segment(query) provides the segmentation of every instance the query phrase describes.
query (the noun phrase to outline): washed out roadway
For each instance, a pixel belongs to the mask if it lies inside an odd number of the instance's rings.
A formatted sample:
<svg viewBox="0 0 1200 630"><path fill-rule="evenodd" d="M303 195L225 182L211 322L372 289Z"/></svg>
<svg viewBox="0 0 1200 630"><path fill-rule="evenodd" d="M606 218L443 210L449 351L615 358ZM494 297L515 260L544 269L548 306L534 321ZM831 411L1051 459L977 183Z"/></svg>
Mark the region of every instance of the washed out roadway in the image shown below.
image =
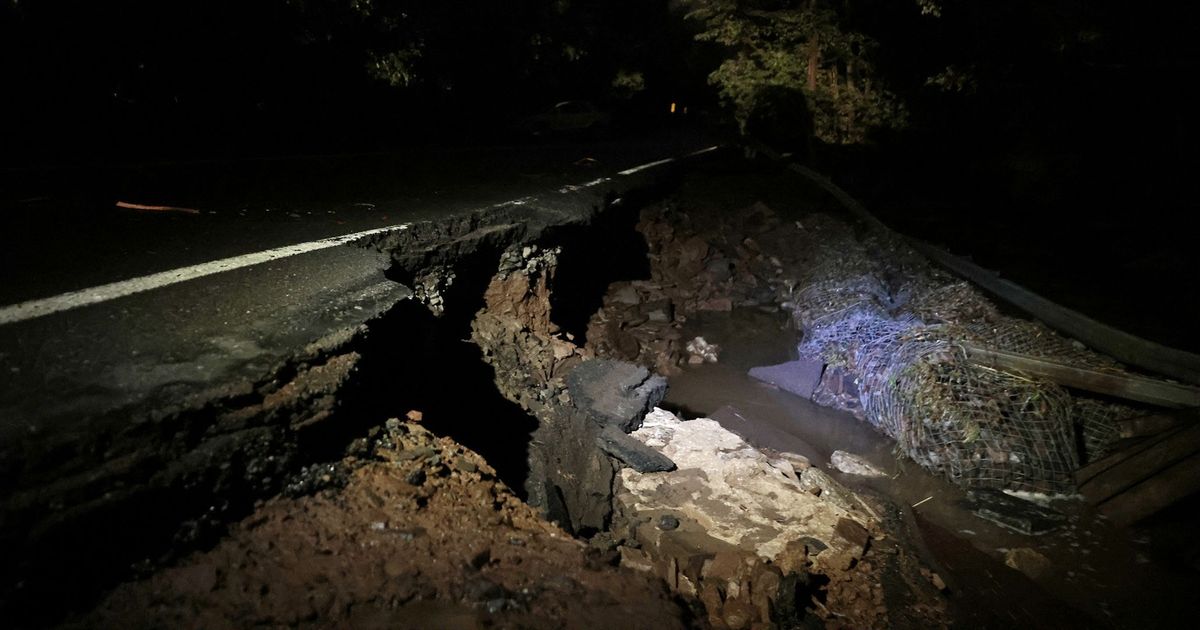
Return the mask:
<svg viewBox="0 0 1200 630"><path fill-rule="evenodd" d="M246 255L362 232L389 229L525 200L531 211L571 212L549 207L572 195L599 199L657 167L630 172L668 157L686 155L712 144L696 133L674 133L646 140L451 151L220 164L176 165L107 170L113 181L98 182L93 174L76 180L58 175L6 173L0 243L4 258L0 302L0 443L11 446L46 431L87 431L80 419L141 403L185 408L226 391L234 384L258 378L290 354L333 333L352 330L408 296L408 289L384 277L388 256L366 248L336 244L202 275L174 283L167 276L218 260L247 261ZM117 299L96 298L95 286L159 279ZM190 208L200 212L142 211L115 208L116 201ZM37 187L57 178L63 194L57 197ZM81 305L54 303L70 295L85 296ZM48 314L30 313L30 305L44 307Z"/></svg>

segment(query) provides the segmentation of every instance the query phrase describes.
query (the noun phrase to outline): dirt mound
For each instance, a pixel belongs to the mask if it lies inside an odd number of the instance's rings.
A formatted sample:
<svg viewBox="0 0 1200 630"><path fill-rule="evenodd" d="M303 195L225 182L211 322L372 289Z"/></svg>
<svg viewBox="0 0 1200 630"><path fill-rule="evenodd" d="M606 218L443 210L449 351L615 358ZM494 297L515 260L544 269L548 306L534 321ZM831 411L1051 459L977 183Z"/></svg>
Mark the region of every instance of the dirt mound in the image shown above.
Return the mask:
<svg viewBox="0 0 1200 630"><path fill-rule="evenodd" d="M77 627L168 628L213 628L262 626L383 628L568 627L684 627L684 614L659 580L612 566L611 558L602 556L541 518L494 477L494 472L478 455L447 438L438 438L417 423L392 421L372 439L357 442L358 452L342 462L350 471L346 485L299 498L276 498L262 505L216 546L140 581L123 584L88 616L70 625Z"/></svg>

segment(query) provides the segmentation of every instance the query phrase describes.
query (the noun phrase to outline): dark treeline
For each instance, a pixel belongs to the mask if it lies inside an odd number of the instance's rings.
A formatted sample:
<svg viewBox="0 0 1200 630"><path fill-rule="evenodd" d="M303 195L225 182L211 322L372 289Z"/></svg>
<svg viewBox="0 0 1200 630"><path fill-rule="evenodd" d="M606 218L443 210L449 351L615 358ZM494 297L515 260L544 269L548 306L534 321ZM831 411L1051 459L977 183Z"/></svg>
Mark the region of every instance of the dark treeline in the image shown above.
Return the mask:
<svg viewBox="0 0 1200 630"><path fill-rule="evenodd" d="M5 0L0 7L0 68L4 77L2 112L5 162L69 161L78 157L112 156L223 155L378 149L415 142L470 142L561 99L620 100L623 107L643 100L675 98L689 72L703 78L703 68L685 69L690 39L681 20L671 18L666 2L627 0L543 2L300 0L196 0L69 3L50 0ZM373 68L374 59L413 49L408 84L393 84ZM612 87L619 73L636 74L642 84L634 91Z"/></svg>
<svg viewBox="0 0 1200 630"><path fill-rule="evenodd" d="M727 0L551 0L512 2L417 0L390 2L382 0L203 0L86 2L6 0L0 6L0 69L3 75L3 154L6 165L91 158L263 154L377 149L416 142L492 142L509 123L561 99L583 98L636 115L677 99L729 120L706 77L729 52L712 43L692 41L702 26L684 16L695 7ZM873 54L879 84L894 90L909 110L907 128L874 135L868 147L917 152L931 160L955 152L954 164L1011 171L1024 187L1039 186L1037 173L1047 170L1091 172L1092 165L1060 158L1067 153L1102 158L1134 157L1166 166L1189 161L1196 133L1190 82L1196 68L1195 9L1178 2L1138 8L1111 0L1016 0L1011 2L854 0L829 4L847 28L868 34L879 43ZM784 0L739 0L737 7L752 11L827 4ZM941 15L922 15L919 7L932 4Z"/></svg>

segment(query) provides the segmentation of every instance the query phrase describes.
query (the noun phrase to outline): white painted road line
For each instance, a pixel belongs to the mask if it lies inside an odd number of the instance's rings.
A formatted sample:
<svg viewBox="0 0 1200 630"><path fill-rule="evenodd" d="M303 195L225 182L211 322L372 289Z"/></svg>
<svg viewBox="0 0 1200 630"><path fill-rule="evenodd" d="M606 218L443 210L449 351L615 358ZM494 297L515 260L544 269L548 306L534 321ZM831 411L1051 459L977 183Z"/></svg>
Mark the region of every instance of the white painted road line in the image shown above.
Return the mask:
<svg viewBox="0 0 1200 630"><path fill-rule="evenodd" d="M668 158L656 161L637 166L618 172L619 175L625 176L633 174L643 170L674 162L676 158Z"/></svg>
<svg viewBox="0 0 1200 630"><path fill-rule="evenodd" d="M340 246L368 236L408 229L408 224L400 224L252 253L176 269L62 294L48 298L28 301L0 308L0 325L15 323L71 309L103 302L206 276L319 250Z"/></svg>
<svg viewBox="0 0 1200 630"><path fill-rule="evenodd" d="M648 169L674 162L677 158L671 157L637 166L618 172L618 175L626 176ZM714 145L688 154L684 157L694 157L714 151L720 148L720 145Z"/></svg>
<svg viewBox="0 0 1200 630"><path fill-rule="evenodd" d="M595 186L605 182L610 181L610 179L606 177L602 177L582 184L574 185L568 185L563 187L558 190L559 193L569 193Z"/></svg>
<svg viewBox="0 0 1200 630"><path fill-rule="evenodd" d="M0 325L11 324L76 308L100 303L202 277L323 249L339 246L368 236L407 229L409 224L400 224L237 256L121 281L41 299L0 307ZM620 171L618 175L627 175L673 162L676 158L667 158ZM610 180L604 177L579 185L565 187L558 192L566 192L594 186ZM525 197L493 205L499 207L510 205L523 205L536 198ZM715 150L720 146L714 146L691 153L689 157Z"/></svg>

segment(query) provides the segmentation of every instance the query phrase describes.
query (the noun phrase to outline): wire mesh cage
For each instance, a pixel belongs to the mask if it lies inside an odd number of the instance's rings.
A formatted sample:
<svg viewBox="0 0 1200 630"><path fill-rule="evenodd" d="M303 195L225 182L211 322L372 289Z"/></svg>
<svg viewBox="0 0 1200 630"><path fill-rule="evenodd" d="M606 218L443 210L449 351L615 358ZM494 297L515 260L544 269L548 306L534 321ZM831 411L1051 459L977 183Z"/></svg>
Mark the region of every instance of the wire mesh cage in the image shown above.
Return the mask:
<svg viewBox="0 0 1200 630"><path fill-rule="evenodd" d="M818 391L815 400L851 411L897 441L901 450L920 465L966 488L981 487L1056 493L1073 492L1072 472L1084 461L1103 455L1117 438L1116 419L1137 413L1128 407L1073 395L1054 383L979 365L968 359L966 344L1059 361L1100 370L1121 371L1121 365L1049 330L1043 324L1002 315L998 308L971 286L937 270L895 238L876 234L859 239L852 231L822 224L824 229L811 231L806 247L814 254L794 293L793 316L803 335L798 351L805 357L819 358L852 384L835 392ZM818 390L831 388L831 379L824 379Z"/></svg>

